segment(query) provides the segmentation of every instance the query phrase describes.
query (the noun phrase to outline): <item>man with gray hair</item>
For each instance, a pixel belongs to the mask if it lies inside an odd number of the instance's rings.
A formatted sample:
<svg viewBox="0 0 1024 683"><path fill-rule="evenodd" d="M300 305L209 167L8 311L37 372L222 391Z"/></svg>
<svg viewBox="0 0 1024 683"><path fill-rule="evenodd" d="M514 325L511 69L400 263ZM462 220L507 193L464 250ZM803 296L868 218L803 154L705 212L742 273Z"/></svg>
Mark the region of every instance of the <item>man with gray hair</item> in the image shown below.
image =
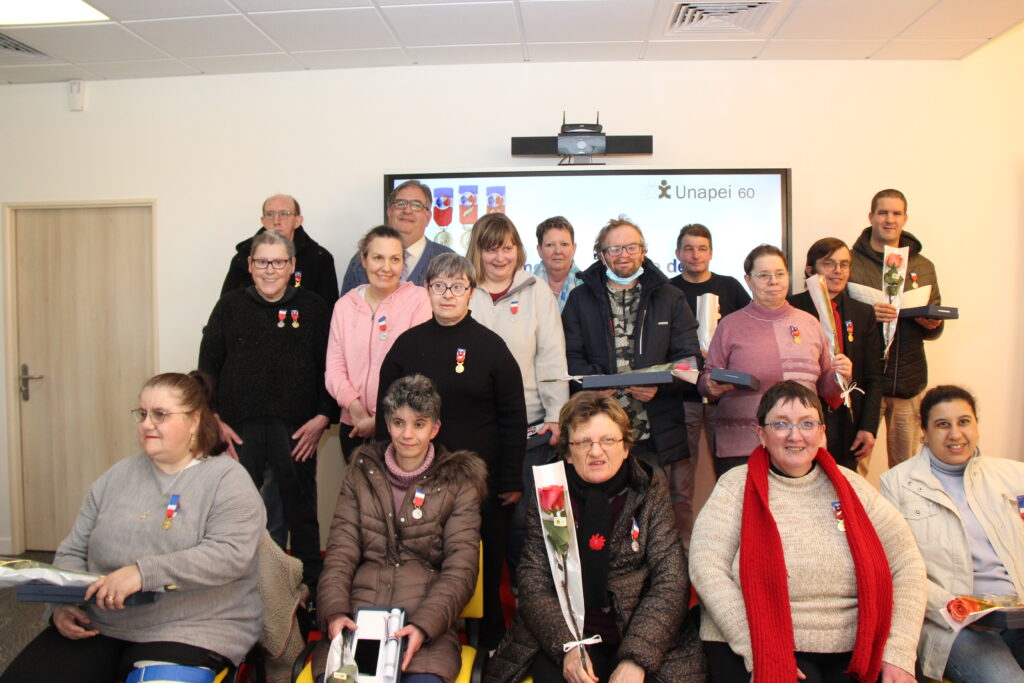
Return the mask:
<svg viewBox="0 0 1024 683"><path fill-rule="evenodd" d="M433 257L443 253L452 253L452 249L425 238L425 230L431 219L432 203L432 192L426 184L416 180L408 180L398 185L389 196L387 206L387 224L401 234L405 257L402 279L422 286L427 266ZM369 283L358 252L350 260L343 279L341 296L358 285Z"/></svg>
<svg viewBox="0 0 1024 683"><path fill-rule="evenodd" d="M271 229L292 241L296 250L293 286L303 288L318 294L331 310L338 297L338 284L334 260L329 251L310 238L302 226L303 218L298 202L290 195L278 194L267 198L261 208L261 228L256 234ZM253 237L236 244L236 252L231 261L227 275L222 286L221 295L233 290L245 288L253 284L248 265L248 259L252 246Z"/></svg>
<svg viewBox="0 0 1024 683"><path fill-rule="evenodd" d="M610 221L599 233L593 250L598 260L580 275L582 282L570 294L562 315L569 375L602 375L626 373L664 363L700 356L696 321L682 293L674 287L647 256L646 244L638 226L623 217ZM675 378L672 383L652 386L629 386L609 391L630 415L635 442L631 453L659 470L664 467L673 497L683 483L671 475L677 463L697 455L690 453L682 402L685 383ZM688 542L689 533L680 528L680 533Z"/></svg>

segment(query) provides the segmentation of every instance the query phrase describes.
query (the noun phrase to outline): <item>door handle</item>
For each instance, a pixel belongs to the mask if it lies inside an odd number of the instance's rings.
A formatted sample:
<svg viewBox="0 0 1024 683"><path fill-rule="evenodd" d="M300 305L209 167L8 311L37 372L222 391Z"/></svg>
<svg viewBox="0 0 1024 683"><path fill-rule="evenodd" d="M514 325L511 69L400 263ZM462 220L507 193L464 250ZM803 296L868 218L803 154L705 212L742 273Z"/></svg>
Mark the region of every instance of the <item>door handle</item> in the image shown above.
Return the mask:
<svg viewBox="0 0 1024 683"><path fill-rule="evenodd" d="M20 384L20 389L22 400L28 401L30 397L29 384L30 380L40 380L44 379L44 375L29 375L29 368L27 364L22 364L19 378Z"/></svg>

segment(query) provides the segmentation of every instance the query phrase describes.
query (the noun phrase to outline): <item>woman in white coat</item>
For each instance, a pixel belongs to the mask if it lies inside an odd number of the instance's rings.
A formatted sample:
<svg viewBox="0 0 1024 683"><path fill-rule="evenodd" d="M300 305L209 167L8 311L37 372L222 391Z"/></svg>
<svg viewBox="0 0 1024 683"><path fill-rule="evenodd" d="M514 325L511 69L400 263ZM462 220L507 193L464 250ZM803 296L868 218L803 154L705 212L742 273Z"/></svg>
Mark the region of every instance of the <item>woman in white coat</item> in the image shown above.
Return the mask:
<svg viewBox="0 0 1024 683"><path fill-rule="evenodd" d="M518 363L522 375L529 428L523 468L524 491L532 491L532 466L546 463L552 458L559 436L558 420L561 407L568 399L568 382L546 382L542 380L563 378L568 374L564 336L558 303L550 288L539 278L523 270L526 259L525 249L514 224L505 214L493 213L481 217L473 226L467 254L479 277L479 286L474 289L469 305L474 319L501 336ZM516 568L525 536L525 503L518 503L511 524L508 559L514 585Z"/></svg>
<svg viewBox="0 0 1024 683"><path fill-rule="evenodd" d="M881 479L881 492L901 511L911 527L928 569L928 605L918 650L922 672L926 677L962 683L987 682L1024 683L1024 629L976 630L968 626L956 634L941 616L948 602L958 595L979 594L1024 594L1024 462L982 455L978 446L979 432L975 398L961 387L945 385L933 388L924 395L920 410L924 444L917 455L885 473Z"/></svg>

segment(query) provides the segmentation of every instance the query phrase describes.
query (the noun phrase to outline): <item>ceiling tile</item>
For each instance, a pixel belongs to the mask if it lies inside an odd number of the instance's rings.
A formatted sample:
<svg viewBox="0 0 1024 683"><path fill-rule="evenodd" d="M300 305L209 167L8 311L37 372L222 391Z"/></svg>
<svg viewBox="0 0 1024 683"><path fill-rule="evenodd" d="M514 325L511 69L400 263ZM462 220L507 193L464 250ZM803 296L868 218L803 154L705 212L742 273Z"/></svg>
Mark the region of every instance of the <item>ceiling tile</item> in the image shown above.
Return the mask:
<svg viewBox="0 0 1024 683"><path fill-rule="evenodd" d="M653 41L648 44L644 57L648 60L710 60L751 59L758 55L766 41L759 40L709 41Z"/></svg>
<svg viewBox="0 0 1024 683"><path fill-rule="evenodd" d="M594 61L632 61L638 59L643 43L638 41L630 42L561 43L529 43L528 50L530 61L537 62Z"/></svg>
<svg viewBox="0 0 1024 683"><path fill-rule="evenodd" d="M917 59L921 60L948 59L954 60L961 59L982 46L988 41L982 40L921 41L898 40L890 43L873 55L871 59Z"/></svg>
<svg viewBox="0 0 1024 683"><path fill-rule="evenodd" d="M596 0L585 2L576 0L520 1L526 41L552 43L643 40L647 38L651 21L651 2L647 0Z"/></svg>
<svg viewBox="0 0 1024 683"><path fill-rule="evenodd" d="M762 59L838 59L847 60L866 59L874 54L884 45L886 41L851 41L785 40L776 39L768 42L764 49L758 56Z"/></svg>
<svg viewBox="0 0 1024 683"><path fill-rule="evenodd" d="M290 11L314 9L331 9L361 7L371 7L373 3L369 0L233 0L234 4L241 10L245 12L282 11Z"/></svg>
<svg viewBox="0 0 1024 683"><path fill-rule="evenodd" d="M943 0L901 34L899 39L953 39L976 38L990 39L1003 33L1024 20L1024 4L1019 0L986 0L983 4L973 0Z"/></svg>
<svg viewBox="0 0 1024 683"><path fill-rule="evenodd" d="M89 0L89 4L114 20L150 19L228 14L236 13L235 8L225 0L146 0L141 2L137 0Z"/></svg>
<svg viewBox="0 0 1024 683"><path fill-rule="evenodd" d="M503 43L511 43L521 41L512 2L496 3L473 3L423 6L417 5L383 7L382 12L395 31L401 43L408 46L434 45L439 46Z"/></svg>
<svg viewBox="0 0 1024 683"><path fill-rule="evenodd" d="M523 54L522 45L517 44L477 45L425 47L414 47L406 49L416 64L426 65L439 64L462 64L507 63L523 61Z"/></svg>
<svg viewBox="0 0 1024 683"><path fill-rule="evenodd" d="M205 73L210 74L221 74L302 70L302 66L289 56L281 53L268 54L238 55L191 58L185 61Z"/></svg>
<svg viewBox="0 0 1024 683"><path fill-rule="evenodd" d="M35 65L0 67L0 83L35 83L72 80L79 79L86 80L91 77L87 72L75 66L68 64L59 64L55 65Z"/></svg>
<svg viewBox="0 0 1024 683"><path fill-rule="evenodd" d="M87 61L117 61L162 58L167 57L116 23L97 23L93 24L61 25L18 28L4 28L4 33L47 54L52 57L72 62Z"/></svg>
<svg viewBox="0 0 1024 683"><path fill-rule="evenodd" d="M397 47L396 41L374 8L274 13L251 15L252 20L272 38L288 51L310 51L366 48Z"/></svg>
<svg viewBox="0 0 1024 683"><path fill-rule="evenodd" d="M410 65L413 61L399 48L381 48L379 49L351 50L333 50L310 52L295 52L291 53L296 60L305 66L314 69L353 68Z"/></svg>
<svg viewBox="0 0 1024 683"><path fill-rule="evenodd" d="M936 0L846 0L810 1L806 0L796 6L792 13L779 28L774 37L786 39L818 39L873 40L893 38L911 22L923 14L934 4Z"/></svg>
<svg viewBox="0 0 1024 683"><path fill-rule="evenodd" d="M141 60L139 61L82 64L82 66L97 76L106 79L150 78L199 74L199 70L176 60Z"/></svg>
<svg viewBox="0 0 1024 683"><path fill-rule="evenodd" d="M272 52L280 48L267 38L242 15L132 22L125 25L133 31L166 51L173 56L181 58L244 54L256 54Z"/></svg>
<svg viewBox="0 0 1024 683"><path fill-rule="evenodd" d="M381 6L418 5L438 5L461 4L505 3L509 3L511 0L377 0L377 4Z"/></svg>

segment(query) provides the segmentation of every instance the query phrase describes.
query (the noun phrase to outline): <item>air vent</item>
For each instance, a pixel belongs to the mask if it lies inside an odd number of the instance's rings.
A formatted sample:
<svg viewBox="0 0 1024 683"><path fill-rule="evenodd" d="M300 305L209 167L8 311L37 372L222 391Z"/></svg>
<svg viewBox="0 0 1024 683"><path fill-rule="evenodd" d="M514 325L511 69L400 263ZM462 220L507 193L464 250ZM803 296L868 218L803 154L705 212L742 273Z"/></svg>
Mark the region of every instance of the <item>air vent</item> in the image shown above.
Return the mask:
<svg viewBox="0 0 1024 683"><path fill-rule="evenodd" d="M47 61L51 58L44 53L5 34L0 33L0 64L14 64L18 63Z"/></svg>
<svg viewBox="0 0 1024 683"><path fill-rule="evenodd" d="M748 2L679 2L675 4L666 32L666 36L688 36L697 37L703 34L746 36L759 34L780 3L779 0L759 0Z"/></svg>

